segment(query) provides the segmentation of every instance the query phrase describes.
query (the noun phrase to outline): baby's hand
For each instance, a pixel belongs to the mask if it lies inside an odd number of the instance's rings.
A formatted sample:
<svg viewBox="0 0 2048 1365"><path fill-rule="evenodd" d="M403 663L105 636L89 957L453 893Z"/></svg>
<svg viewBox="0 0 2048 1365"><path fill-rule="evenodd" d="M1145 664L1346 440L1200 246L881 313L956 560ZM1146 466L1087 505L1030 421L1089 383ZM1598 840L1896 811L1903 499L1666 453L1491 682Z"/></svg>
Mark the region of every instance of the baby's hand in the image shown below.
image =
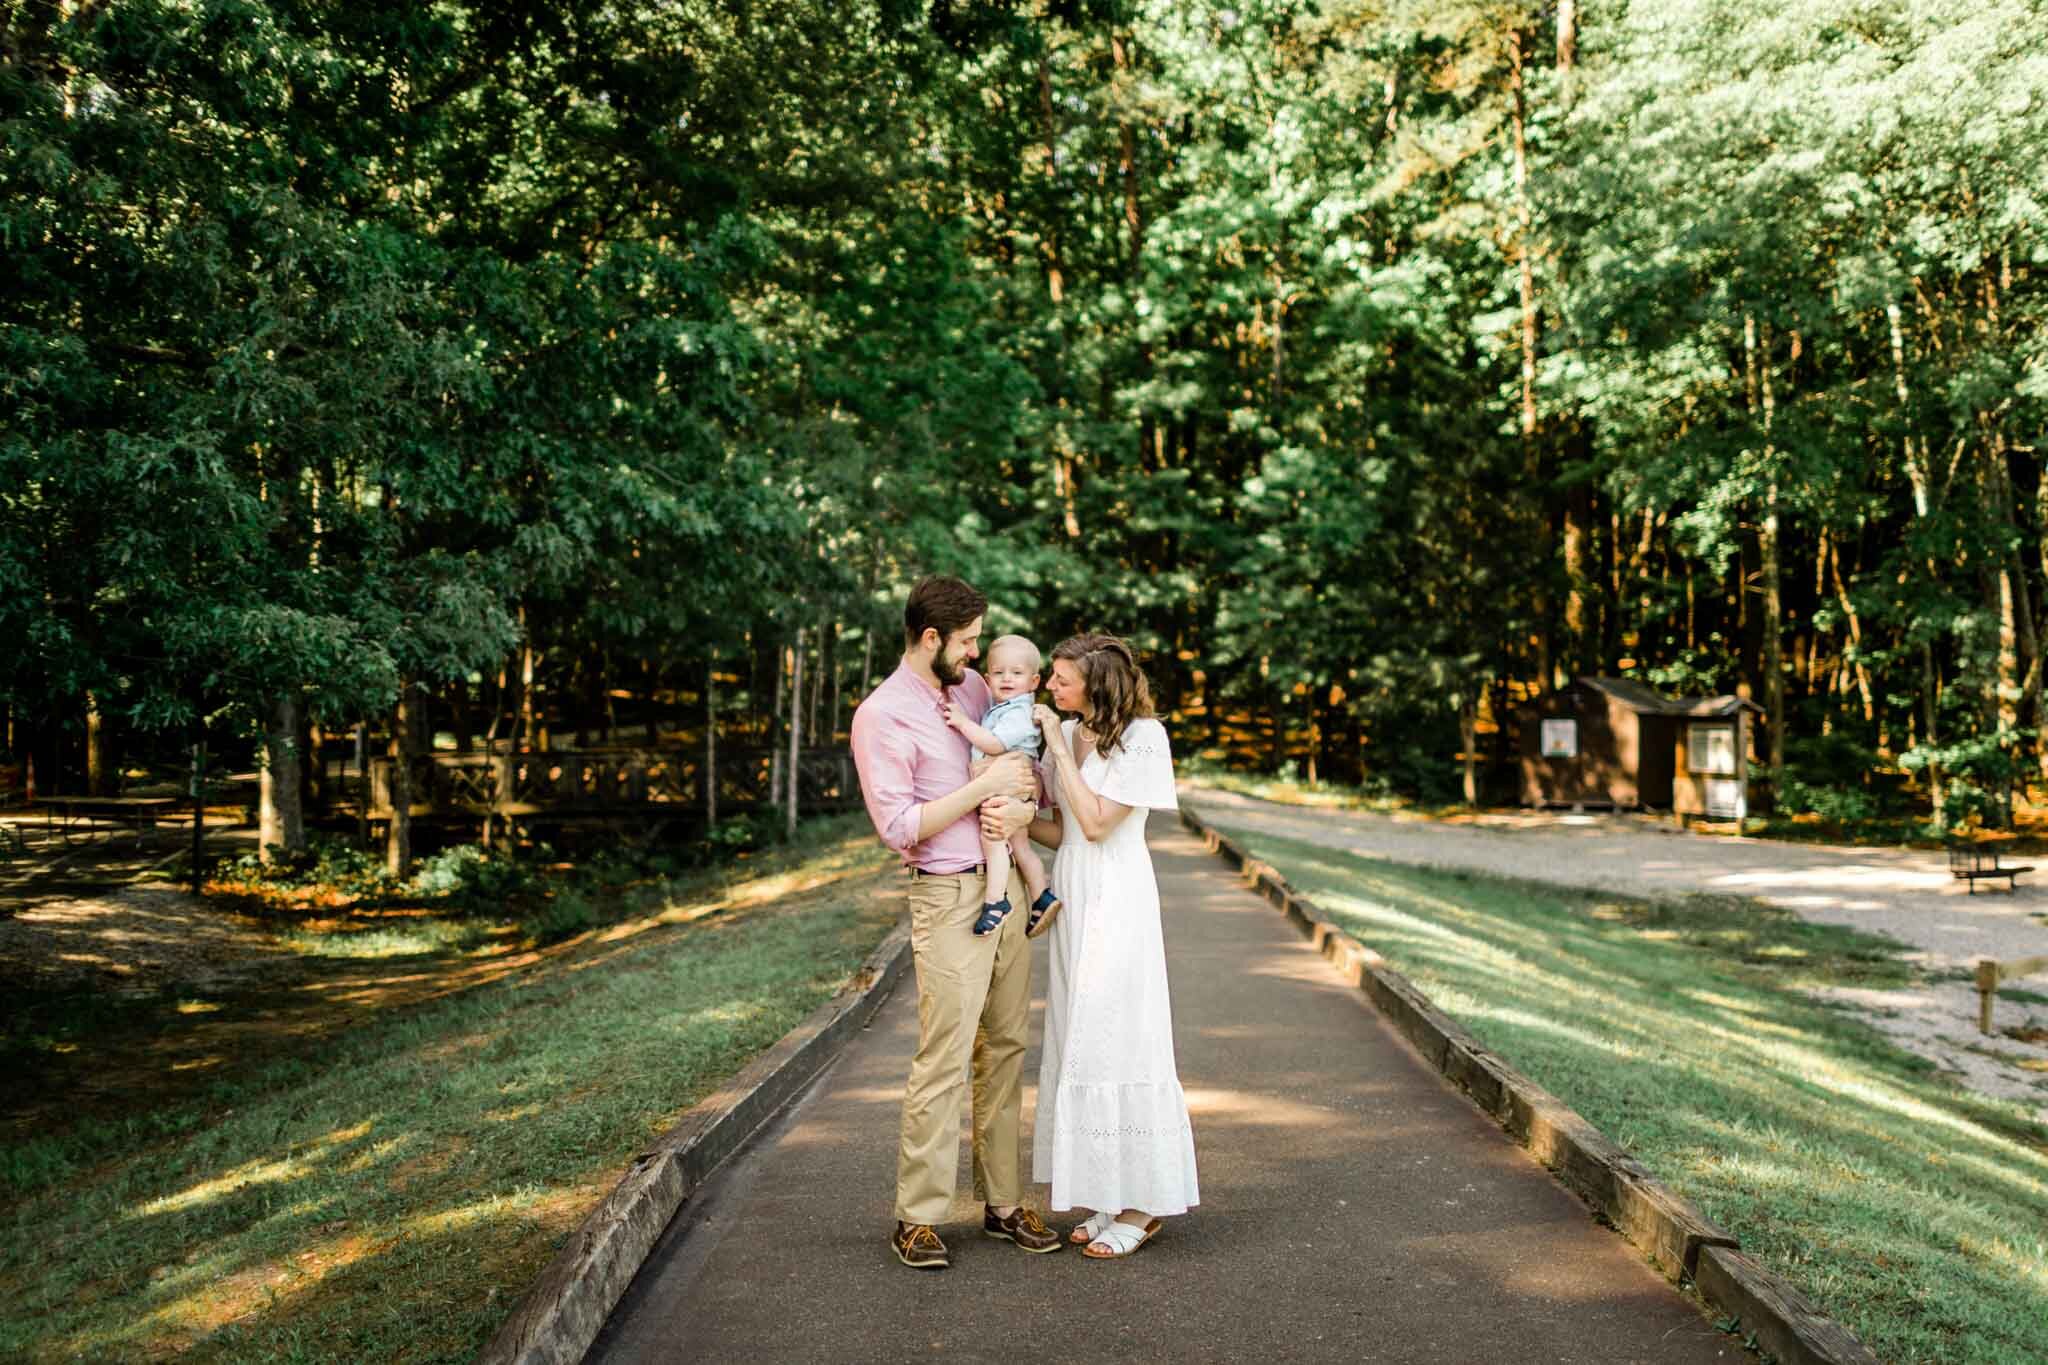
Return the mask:
<svg viewBox="0 0 2048 1365"><path fill-rule="evenodd" d="M964 729L970 722L964 710L956 704L949 701L942 704L942 712L946 724L956 729Z"/></svg>

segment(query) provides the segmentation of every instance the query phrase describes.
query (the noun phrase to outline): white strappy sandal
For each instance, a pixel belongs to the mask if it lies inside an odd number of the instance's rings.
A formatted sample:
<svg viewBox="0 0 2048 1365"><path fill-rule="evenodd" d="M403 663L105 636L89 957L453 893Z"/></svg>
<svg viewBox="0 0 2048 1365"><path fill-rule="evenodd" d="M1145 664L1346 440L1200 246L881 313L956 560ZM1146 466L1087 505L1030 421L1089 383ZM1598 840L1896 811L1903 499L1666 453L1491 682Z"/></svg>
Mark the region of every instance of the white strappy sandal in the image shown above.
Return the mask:
<svg viewBox="0 0 2048 1365"><path fill-rule="evenodd" d="M1083 1255L1092 1259L1115 1259L1130 1255L1152 1238L1163 1225L1163 1220L1152 1217L1145 1226L1140 1227L1112 1219L1083 1250Z"/></svg>
<svg viewBox="0 0 2048 1365"><path fill-rule="evenodd" d="M1069 1233L1068 1240L1077 1245L1085 1245L1094 1241L1115 1218L1115 1214L1107 1211L1098 1211L1073 1228Z"/></svg>

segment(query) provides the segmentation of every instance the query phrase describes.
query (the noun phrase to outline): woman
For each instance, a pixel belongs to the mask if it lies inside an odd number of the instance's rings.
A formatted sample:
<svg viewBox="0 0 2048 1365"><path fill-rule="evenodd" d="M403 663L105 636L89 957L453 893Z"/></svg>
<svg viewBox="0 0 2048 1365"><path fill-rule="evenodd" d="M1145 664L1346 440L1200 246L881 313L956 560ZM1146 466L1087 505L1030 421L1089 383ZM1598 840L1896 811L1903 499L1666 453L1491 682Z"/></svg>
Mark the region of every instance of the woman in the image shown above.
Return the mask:
<svg viewBox="0 0 2048 1365"><path fill-rule="evenodd" d="M1056 707L1077 717L1063 723L1053 709L1036 707L1060 815L1034 820L1031 836L1057 851L1052 884L1063 909L1051 926L1050 967L1034 1138L1034 1179L1051 1184L1051 1208L1095 1210L1070 1236L1090 1257L1107 1260L1132 1254L1158 1231L1163 1217L1183 1213L1199 1201L1191 1128L1175 1064L1158 891L1145 836L1146 811L1177 808L1167 734L1153 714L1148 686L1125 642L1108 635L1069 638L1054 650L1049 689Z"/></svg>

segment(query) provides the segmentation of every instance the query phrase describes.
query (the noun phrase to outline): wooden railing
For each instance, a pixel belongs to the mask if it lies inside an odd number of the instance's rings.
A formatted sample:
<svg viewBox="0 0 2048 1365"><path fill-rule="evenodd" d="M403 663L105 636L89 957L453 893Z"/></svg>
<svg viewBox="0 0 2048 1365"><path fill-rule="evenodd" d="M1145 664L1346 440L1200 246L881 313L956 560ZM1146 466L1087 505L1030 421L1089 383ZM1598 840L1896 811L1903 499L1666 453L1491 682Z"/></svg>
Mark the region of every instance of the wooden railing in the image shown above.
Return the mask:
<svg viewBox="0 0 2048 1365"><path fill-rule="evenodd" d="M438 753L412 760L414 818L558 815L701 814L707 807L706 774L701 754L672 748L503 754ZM720 749L716 765L717 809L722 815L778 804L787 755L766 749ZM861 794L850 753L843 748L801 750L798 757L798 806L807 813L858 807ZM372 820L391 817L391 758L371 759L366 803L355 793L348 802Z"/></svg>

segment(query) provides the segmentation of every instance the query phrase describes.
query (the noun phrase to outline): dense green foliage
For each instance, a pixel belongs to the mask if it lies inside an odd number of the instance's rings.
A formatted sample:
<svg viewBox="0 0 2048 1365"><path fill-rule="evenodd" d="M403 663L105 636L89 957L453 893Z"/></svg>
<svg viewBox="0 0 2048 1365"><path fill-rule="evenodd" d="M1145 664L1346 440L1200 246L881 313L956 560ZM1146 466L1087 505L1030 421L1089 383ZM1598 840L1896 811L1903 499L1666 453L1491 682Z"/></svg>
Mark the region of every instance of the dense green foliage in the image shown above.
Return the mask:
<svg viewBox="0 0 2048 1365"><path fill-rule="evenodd" d="M1466 725L1574 672L1629 673L1674 690L1749 690L1771 714L1761 757L1804 802L1889 763L1914 772L1937 808L1994 812L2042 730L2048 344L2041 202L2048 197L2048 16L2039 0L1724 0L1542 7L1463 0L961 3L371 6L145 0L0 8L0 639L0 692L25 734L70 734L89 708L147 735L222 714L250 726L286 697L334 724L388 716L395 700L513 715L525 662L548 709L696 696L713 660L752 679L762 714L778 650L800 626L851 704L856 640L874 672L893 652L889 604L920 569L964 571L992 593L998 626L1117 628L1139 639L1170 704L1258 721L1256 756L1448 795Z"/></svg>

